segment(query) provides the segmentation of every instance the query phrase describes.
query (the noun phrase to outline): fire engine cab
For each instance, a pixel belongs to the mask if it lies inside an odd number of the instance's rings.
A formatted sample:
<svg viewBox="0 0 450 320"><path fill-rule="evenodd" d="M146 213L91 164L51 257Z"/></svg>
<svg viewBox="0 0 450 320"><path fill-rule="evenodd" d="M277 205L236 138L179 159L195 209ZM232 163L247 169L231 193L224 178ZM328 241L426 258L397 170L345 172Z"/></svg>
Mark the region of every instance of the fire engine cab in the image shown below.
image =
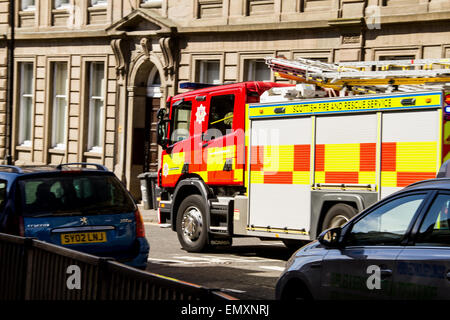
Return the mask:
<svg viewBox="0 0 450 320"><path fill-rule="evenodd" d="M167 107L158 112L158 143L162 147L161 164L158 175L160 223L169 223L177 234L182 247L188 251L199 252L210 246L230 245L233 237L246 236L281 240L288 246L315 239L322 230L342 225L363 209L390 194L413 182L435 177L441 163L450 158L450 94L446 94L449 69L421 68L425 71L434 70L433 75L419 72L422 61L404 62L415 65L413 72L383 69L383 81L377 71L367 72L360 69L368 66L368 62L357 66L326 64L303 59L295 61L268 58L267 63L278 75L302 83L295 85L264 82L247 82L216 86L184 83L184 88L195 89L167 99ZM450 61L438 61L446 67Z"/></svg>

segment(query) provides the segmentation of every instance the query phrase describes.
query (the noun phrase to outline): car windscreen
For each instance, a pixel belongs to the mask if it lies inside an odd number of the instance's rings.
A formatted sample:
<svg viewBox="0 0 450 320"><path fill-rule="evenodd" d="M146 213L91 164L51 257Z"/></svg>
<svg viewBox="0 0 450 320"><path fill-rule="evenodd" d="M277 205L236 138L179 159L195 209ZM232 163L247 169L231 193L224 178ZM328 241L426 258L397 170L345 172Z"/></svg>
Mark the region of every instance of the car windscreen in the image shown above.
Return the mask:
<svg viewBox="0 0 450 320"><path fill-rule="evenodd" d="M113 176L109 175L75 174L62 174L43 177L36 177L24 179L19 182L22 212L24 216L31 216L35 217L53 215L79 215L133 212L135 208L134 202L128 193L118 180Z"/></svg>

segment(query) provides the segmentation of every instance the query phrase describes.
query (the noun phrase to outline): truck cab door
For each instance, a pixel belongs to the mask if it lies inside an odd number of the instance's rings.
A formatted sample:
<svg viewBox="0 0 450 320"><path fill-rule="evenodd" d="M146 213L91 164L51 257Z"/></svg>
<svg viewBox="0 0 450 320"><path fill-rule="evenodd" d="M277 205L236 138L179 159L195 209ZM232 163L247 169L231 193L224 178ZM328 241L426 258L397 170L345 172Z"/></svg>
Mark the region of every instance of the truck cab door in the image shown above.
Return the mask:
<svg viewBox="0 0 450 320"><path fill-rule="evenodd" d="M207 126L207 130L202 136L202 141L203 157L206 161L207 183L213 185L243 185L244 150L245 146L244 135L244 100L243 89L237 89L216 91L209 94L207 98L208 111Z"/></svg>

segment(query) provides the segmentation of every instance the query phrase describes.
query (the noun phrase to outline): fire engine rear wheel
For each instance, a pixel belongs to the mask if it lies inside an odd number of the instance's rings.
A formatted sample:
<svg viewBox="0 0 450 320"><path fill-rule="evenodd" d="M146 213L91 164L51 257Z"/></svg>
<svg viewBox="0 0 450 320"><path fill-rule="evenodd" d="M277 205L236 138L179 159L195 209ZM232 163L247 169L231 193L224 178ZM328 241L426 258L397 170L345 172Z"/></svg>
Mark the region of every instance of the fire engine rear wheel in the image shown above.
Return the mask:
<svg viewBox="0 0 450 320"><path fill-rule="evenodd" d="M322 231L325 230L341 226L350 220L357 212L355 208L347 204L339 203L332 206L328 211L324 219L322 226Z"/></svg>
<svg viewBox="0 0 450 320"><path fill-rule="evenodd" d="M203 198L199 195L192 195L183 200L178 210L177 219L177 234L180 243L184 249L190 252L200 252L207 248L207 243L206 212L206 209Z"/></svg>

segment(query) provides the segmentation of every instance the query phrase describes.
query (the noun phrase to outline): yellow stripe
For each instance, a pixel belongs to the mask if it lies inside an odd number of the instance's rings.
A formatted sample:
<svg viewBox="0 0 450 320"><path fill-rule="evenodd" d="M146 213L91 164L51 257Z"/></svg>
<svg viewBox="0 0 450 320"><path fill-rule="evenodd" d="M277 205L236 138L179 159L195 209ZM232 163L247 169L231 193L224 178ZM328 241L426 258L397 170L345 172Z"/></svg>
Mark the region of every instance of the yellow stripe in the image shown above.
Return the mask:
<svg viewBox="0 0 450 320"><path fill-rule="evenodd" d="M293 184L309 185L310 183L310 172L308 171L294 171L293 174Z"/></svg>
<svg viewBox="0 0 450 320"><path fill-rule="evenodd" d="M396 171L401 172L437 172L436 164L437 152L437 142L397 142L396 153Z"/></svg>
<svg viewBox="0 0 450 320"><path fill-rule="evenodd" d="M376 172L359 172L358 177L358 183L361 184L375 184L376 182Z"/></svg>
<svg viewBox="0 0 450 320"><path fill-rule="evenodd" d="M221 171L223 170L226 159L233 158L233 162L234 162L235 154L235 145L231 145L233 146L229 146L220 148L215 147L207 149L207 171Z"/></svg>
<svg viewBox="0 0 450 320"><path fill-rule="evenodd" d="M281 104L255 107L249 109L249 116L252 117L272 115L280 115L275 113L275 109L281 106L286 108L285 114L309 114L319 112L352 111L373 110L377 109L400 108L410 107L411 109L419 107L424 107L436 105L440 105L441 101L442 95L438 94L433 94L422 96L412 94L399 97L386 98L382 97L374 97L366 99L351 100L351 101L334 100L324 101L320 103L310 103L286 105ZM414 106L406 106L402 104L402 100L409 99L413 99L417 100Z"/></svg>
<svg viewBox="0 0 450 320"><path fill-rule="evenodd" d="M386 187L397 187L397 172L386 172L382 171L381 174L381 186Z"/></svg>
<svg viewBox="0 0 450 320"><path fill-rule="evenodd" d="M325 144L325 171L333 172L337 172L341 171L345 172L352 171L358 172L360 164L360 144L359 143L355 144Z"/></svg>
<svg viewBox="0 0 450 320"><path fill-rule="evenodd" d="M176 153L168 155L164 155L163 159L163 163L168 165L169 170L168 173L170 175L181 174L183 166L185 162L185 153L183 152L178 152L180 153ZM164 169L164 164L163 167Z"/></svg>
<svg viewBox="0 0 450 320"><path fill-rule="evenodd" d="M294 234L299 234L308 235L309 233L305 231L293 230L287 229L283 229L271 228L271 229L259 227L247 227L246 229L250 231L258 231L271 232L284 233L289 234L287 233Z"/></svg>
<svg viewBox="0 0 450 320"><path fill-rule="evenodd" d="M321 171L316 171L315 174L315 184L320 183L325 183L325 172Z"/></svg>
<svg viewBox="0 0 450 320"><path fill-rule="evenodd" d="M252 184L263 184L264 182L264 175L262 171L251 171L250 174L250 179Z"/></svg>

